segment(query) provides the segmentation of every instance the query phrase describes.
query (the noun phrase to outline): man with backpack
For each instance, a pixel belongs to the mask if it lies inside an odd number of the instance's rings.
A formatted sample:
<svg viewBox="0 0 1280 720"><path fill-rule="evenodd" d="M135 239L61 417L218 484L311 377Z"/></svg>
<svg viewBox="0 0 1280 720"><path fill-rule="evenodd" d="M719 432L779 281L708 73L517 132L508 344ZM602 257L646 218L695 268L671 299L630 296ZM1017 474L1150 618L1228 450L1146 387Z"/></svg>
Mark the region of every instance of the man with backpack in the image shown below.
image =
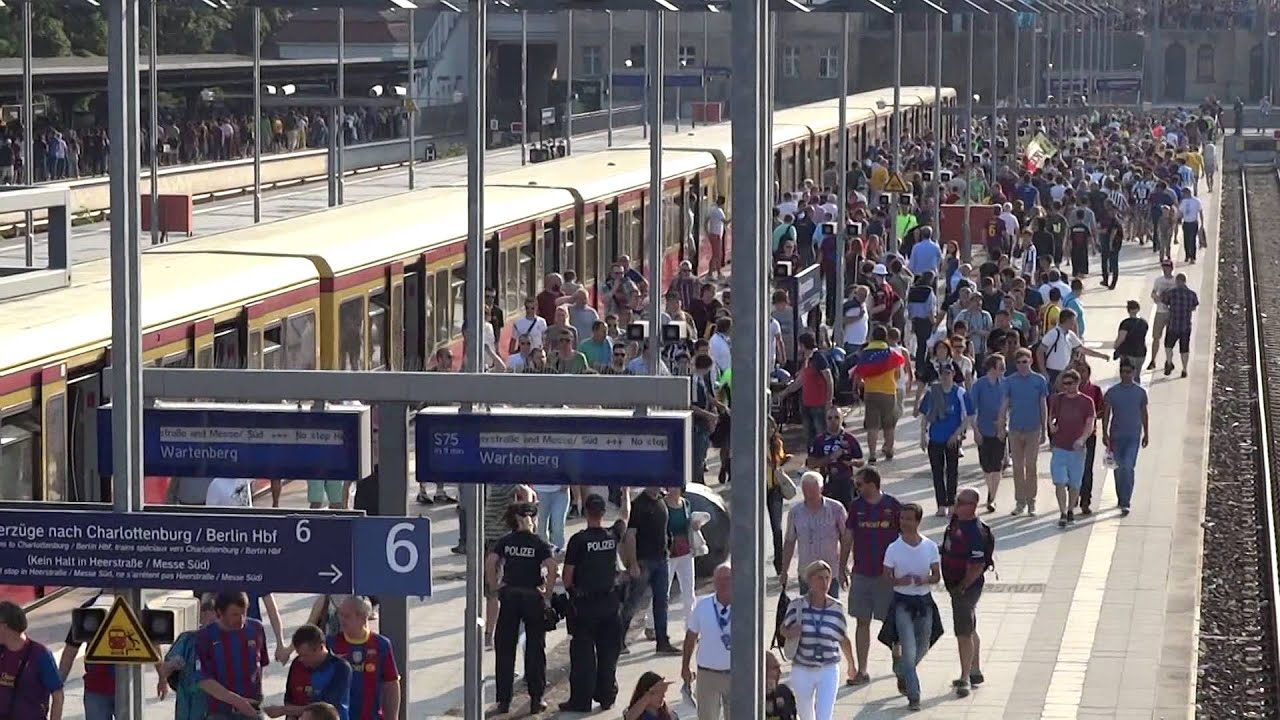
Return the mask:
<svg viewBox="0 0 1280 720"><path fill-rule="evenodd" d="M157 691L160 698L164 699L171 689L176 692L174 720L202 720L208 715L208 697L199 684L201 677L197 669L196 640L197 630L189 630L178 636L166 655L158 670L159 680ZM202 596L200 606L200 628L217 621L217 614L214 595L210 593Z"/></svg>
<svg viewBox="0 0 1280 720"><path fill-rule="evenodd" d="M994 537L990 528L976 516L979 499L979 492L972 488L964 488L958 493L955 506L941 543L941 568L944 585L949 593L960 662L960 676L953 683L957 696L962 698L970 695L970 688L984 683L980 660L980 638L976 628L976 609L983 590L985 572L994 566Z"/></svg>

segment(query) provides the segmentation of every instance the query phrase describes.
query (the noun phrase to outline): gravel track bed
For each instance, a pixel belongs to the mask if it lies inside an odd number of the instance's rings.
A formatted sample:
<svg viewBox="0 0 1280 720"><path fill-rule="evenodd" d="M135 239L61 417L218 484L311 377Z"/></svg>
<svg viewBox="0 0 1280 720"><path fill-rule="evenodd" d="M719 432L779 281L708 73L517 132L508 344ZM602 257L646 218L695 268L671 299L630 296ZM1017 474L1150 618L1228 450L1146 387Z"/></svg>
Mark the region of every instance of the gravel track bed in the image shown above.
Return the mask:
<svg viewBox="0 0 1280 720"><path fill-rule="evenodd" d="M1217 301L1216 349L1204 547L1196 709L1198 718L1280 718L1274 636L1265 525L1261 504L1266 499L1260 483L1259 429L1253 413L1259 396L1253 385L1253 363L1247 321L1248 310L1241 243L1239 175L1227 172L1223 185ZM1272 173L1250 173L1248 202L1254 235L1260 240L1253 249L1264 282L1260 285L1264 343L1270 355L1266 374L1274 396L1280 404L1280 274L1280 249L1275 238L1280 226L1280 191ZM1273 428L1280 429L1279 406L1269 413ZM1280 456L1280 447L1274 447L1272 459Z"/></svg>

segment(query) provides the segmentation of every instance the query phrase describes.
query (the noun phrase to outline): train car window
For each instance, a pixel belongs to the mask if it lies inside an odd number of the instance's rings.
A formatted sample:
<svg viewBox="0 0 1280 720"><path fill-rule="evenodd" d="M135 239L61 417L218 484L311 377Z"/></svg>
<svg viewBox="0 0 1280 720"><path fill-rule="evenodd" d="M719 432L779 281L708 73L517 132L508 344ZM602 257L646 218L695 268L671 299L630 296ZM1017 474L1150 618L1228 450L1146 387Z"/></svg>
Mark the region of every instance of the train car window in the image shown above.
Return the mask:
<svg viewBox="0 0 1280 720"><path fill-rule="evenodd" d="M277 322L263 329L262 369L287 369L287 354L285 348L285 331L283 323Z"/></svg>
<svg viewBox="0 0 1280 720"><path fill-rule="evenodd" d="M599 267L602 278L607 278L609 265L613 262L619 254L618 222L618 210L616 202L607 206L601 216L599 235L601 239L603 251Z"/></svg>
<svg viewBox="0 0 1280 720"><path fill-rule="evenodd" d="M500 255L498 233L493 233L487 241L485 245L485 266L484 283L486 288L494 288L498 287L499 275Z"/></svg>
<svg viewBox="0 0 1280 720"><path fill-rule="evenodd" d="M286 319L287 326L285 334L285 367L289 369L304 370L313 370L316 366L316 350L315 313L312 309L290 317Z"/></svg>
<svg viewBox="0 0 1280 720"><path fill-rule="evenodd" d="M516 314L523 305L523 299L534 296L537 285L536 270L533 255L533 244L529 243L520 247L518 301L512 305L512 315Z"/></svg>
<svg viewBox="0 0 1280 720"><path fill-rule="evenodd" d="M577 264L576 233L575 229L571 227L566 227L561 230L560 235L561 239L559 272L574 271L577 275L578 271ZM578 278L581 279L580 273Z"/></svg>
<svg viewBox="0 0 1280 720"><path fill-rule="evenodd" d="M453 272L450 288L450 305L451 311L449 340L462 335L466 302L465 289L465 267L460 267Z"/></svg>
<svg viewBox="0 0 1280 720"><path fill-rule="evenodd" d="M558 247L558 238L559 234L558 221L554 221L543 224L543 242L542 255L543 275L560 271Z"/></svg>
<svg viewBox="0 0 1280 720"><path fill-rule="evenodd" d="M520 289L521 265L521 257L519 248L513 247L504 251L503 276L503 281L499 295L505 316L509 317L516 313L516 309L520 307L521 300Z"/></svg>
<svg viewBox="0 0 1280 720"><path fill-rule="evenodd" d="M249 334L249 362L248 367L253 369L262 368L262 363L263 338L261 330L251 330Z"/></svg>
<svg viewBox="0 0 1280 720"><path fill-rule="evenodd" d="M187 350L179 352L164 356L160 361L160 366L166 368L192 368L191 355Z"/></svg>
<svg viewBox="0 0 1280 720"><path fill-rule="evenodd" d="M580 280L585 287L594 283L599 271L599 249L597 231L596 213L595 209L590 209L587 216L584 220L583 227L584 261L581 269Z"/></svg>
<svg viewBox="0 0 1280 720"><path fill-rule="evenodd" d="M388 313L389 305L386 290L370 294L368 308L368 326L367 331L369 364L367 370L381 370L386 368L388 354L387 349L389 338L387 333L388 325Z"/></svg>
<svg viewBox="0 0 1280 720"><path fill-rule="evenodd" d="M90 374L67 378L67 394L69 411L68 470L68 492L70 501L93 501L101 496L97 466L96 448L98 407L100 400L101 374L97 371Z"/></svg>
<svg viewBox="0 0 1280 720"><path fill-rule="evenodd" d="M663 200L663 219L664 250L673 250L680 247L680 241L685 224L683 208L678 195L664 193Z"/></svg>
<svg viewBox="0 0 1280 720"><path fill-rule="evenodd" d="M338 370L359 371L366 369L364 356L366 327L365 308L365 297L361 295L342 302L339 307L339 349Z"/></svg>
<svg viewBox="0 0 1280 720"><path fill-rule="evenodd" d="M240 327L236 321L231 321L215 326L213 352L214 350L214 367L220 369L240 369L244 367L242 359Z"/></svg>
<svg viewBox="0 0 1280 720"><path fill-rule="evenodd" d="M447 269L435 272L431 297L434 309L431 340L432 344L428 349L428 359L439 347L448 343L450 339L450 323L449 314L451 306L450 299L450 273Z"/></svg>
<svg viewBox="0 0 1280 720"><path fill-rule="evenodd" d="M405 299L404 284L397 284L392 287L392 301L390 315L392 326L387 336L388 340L387 351L393 370L399 370L403 369L402 359L403 355L402 349L405 338L404 317ZM398 348L401 352L399 356L395 353Z"/></svg>
<svg viewBox="0 0 1280 720"><path fill-rule="evenodd" d="M404 292L403 338L402 351L402 369L416 369L421 367L423 340L421 280L422 274L416 270L405 274Z"/></svg>
<svg viewBox="0 0 1280 720"><path fill-rule="evenodd" d="M213 367L214 357L214 349L211 344L200 349L197 354L197 359L198 367L203 368L208 368Z"/></svg>
<svg viewBox="0 0 1280 720"><path fill-rule="evenodd" d="M59 394L48 399L45 404L44 440L46 444L48 457L45 466L46 472L43 495L38 499L53 502L67 501L67 436L66 427L67 417L66 394Z"/></svg>
<svg viewBox="0 0 1280 720"><path fill-rule="evenodd" d="M40 424L36 415L30 410L0 420L0 498L7 500L36 500L36 489L41 485L39 471L41 451L40 446Z"/></svg>
<svg viewBox="0 0 1280 720"><path fill-rule="evenodd" d="M642 207L637 207L630 212L630 221L627 228L628 232L625 247L620 248L622 254L627 254L632 260L634 266L644 266L645 260L642 254L644 231L644 212Z"/></svg>

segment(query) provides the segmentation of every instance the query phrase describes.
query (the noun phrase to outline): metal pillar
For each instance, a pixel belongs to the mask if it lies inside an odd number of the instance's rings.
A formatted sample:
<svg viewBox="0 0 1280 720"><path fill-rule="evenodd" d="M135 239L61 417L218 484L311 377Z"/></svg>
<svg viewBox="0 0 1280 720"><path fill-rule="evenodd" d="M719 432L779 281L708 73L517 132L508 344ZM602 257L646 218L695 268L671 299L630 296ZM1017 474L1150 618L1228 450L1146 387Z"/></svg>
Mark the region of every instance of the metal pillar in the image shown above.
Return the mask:
<svg viewBox="0 0 1280 720"><path fill-rule="evenodd" d="M901 175L901 138L902 134L901 121L902 56L903 42L903 14L897 11L894 15L894 68L893 113L890 125L892 136L892 145L893 151L892 168L895 176ZM887 247L890 252L896 252L899 240L897 230L897 206L891 209L889 216L888 239Z"/></svg>
<svg viewBox="0 0 1280 720"><path fill-rule="evenodd" d="M379 516L404 517L408 515L408 501L404 489L410 480L408 459L409 437L408 420L410 407L407 403L380 403L374 408L378 419L378 502ZM379 632L390 640L397 667L408 667L408 649L410 640L408 604L405 596L380 596L379 619ZM412 683L401 682L398 718L408 718Z"/></svg>
<svg viewBox="0 0 1280 720"><path fill-rule="evenodd" d="M965 180L965 207L962 228L963 233L960 244L962 260L967 261L972 258L971 235L971 219L972 193L970 187L972 171L971 167L974 148L973 135L974 85L974 51L976 16L969 16L967 56L968 60L968 74L966 88L966 96L964 136L966 163L964 164Z"/></svg>
<svg viewBox="0 0 1280 720"><path fill-rule="evenodd" d="M572 150L572 126L574 106L574 99L573 78L574 74L573 17L573 9L567 10L568 26L567 42L568 54L567 67L566 98L565 133L566 155L571 154Z"/></svg>
<svg viewBox="0 0 1280 720"><path fill-rule="evenodd" d="M998 130L999 62L999 47L1000 29L999 14L993 12L991 16L992 20L993 42L992 88L991 97L990 138L990 180L993 185L996 181L996 170L998 162L998 151L997 144Z"/></svg>
<svg viewBox="0 0 1280 720"><path fill-rule="evenodd" d="M469 90L468 99L467 154L468 226L464 321L467 340L465 344L466 366L469 372L478 373L483 369L484 346L482 333L485 254L484 185L487 113L487 0L472 0L470 4L470 21L468 43ZM483 488L479 485L460 485L460 495L463 502L466 558L466 596L464 624L464 720L481 720L483 716L483 628L484 618L483 571L484 555Z"/></svg>
<svg viewBox="0 0 1280 720"><path fill-rule="evenodd" d="M731 442L736 444L731 461L731 475L743 481L734 484L730 490L733 573L733 597L731 621L731 698L726 718L763 718L764 678L762 649L766 647L764 627L764 555L762 521L765 515L764 485L749 479L763 477L767 397L765 353L768 249L767 213L771 206L772 172L770 92L771 15L765 0L734 0L732 16L732 103L734 110L731 132L734 157L732 186L733 206L732 288L735 302L731 364L739 370L734 380L734 411L737 421L731 429Z"/></svg>
<svg viewBox="0 0 1280 720"><path fill-rule="evenodd" d="M676 65L679 73L682 77L684 73L684 64L681 59L682 52L681 43L681 13L677 12L674 16L674 35L676 54L675 52ZM681 85L677 81L674 91L675 108L674 119L674 128L676 132L680 132L682 94L681 89Z"/></svg>
<svg viewBox="0 0 1280 720"><path fill-rule="evenodd" d="M645 118L642 124L642 139L648 138L651 128L649 120L651 115L648 108L649 97L650 95L646 83L646 88L642 95L642 99ZM644 24L644 44L647 49L649 47L651 38L650 24L647 19ZM649 68L645 67L645 78L649 77ZM649 64L646 60L644 65L648 66Z"/></svg>
<svg viewBox="0 0 1280 720"><path fill-rule="evenodd" d="M337 175L339 171L338 164L338 137L341 130L339 126L339 109L336 104L328 109L329 133L327 147L327 201L328 207L336 207L338 202Z"/></svg>
<svg viewBox="0 0 1280 720"><path fill-rule="evenodd" d="M141 511L143 490L142 441L142 361L141 338L140 247L137 224L139 201L138 48L138 0L113 0L107 5L108 61L109 194L113 211L110 217L112 316L112 434L114 465L112 492L114 512L129 513ZM116 712L123 718L142 718L142 666L123 666L116 671ZM120 589L116 592L137 609L142 605L141 590Z"/></svg>
<svg viewBox="0 0 1280 720"><path fill-rule="evenodd" d="M521 84L520 97L521 119L521 162L522 166L527 164L528 148L528 131L527 126L529 114L527 109L528 105L528 65L527 10L521 9L520 13L521 23ZM613 117L610 113L610 124ZM610 13L610 23L613 17Z"/></svg>
<svg viewBox="0 0 1280 720"><path fill-rule="evenodd" d="M1033 16L1031 59L1031 94L1030 105L1036 106L1041 104L1040 87L1040 77L1041 71L1039 51L1041 42L1041 16L1037 14Z"/></svg>
<svg viewBox="0 0 1280 720"><path fill-rule="evenodd" d="M1059 78L1058 87L1058 100L1059 104L1065 104L1065 101L1069 98L1069 94L1066 89L1066 64L1065 48L1067 36L1066 31L1066 16L1062 14L1057 14L1058 36L1057 52L1058 60L1058 74Z"/></svg>
<svg viewBox="0 0 1280 720"><path fill-rule="evenodd" d="M1020 49L1020 37L1022 33L1020 15L1014 15L1013 49L1012 53L1013 57L1012 69L1013 75L1011 88L1012 90L1010 107L1015 108L1011 115L1011 120L1018 118L1017 108L1019 104L1020 88L1019 89L1021 60ZM1011 123L1010 132L1012 134L1013 128Z"/></svg>
<svg viewBox="0 0 1280 720"><path fill-rule="evenodd" d="M33 105L34 101L33 78L32 15L31 0L27 0L22 3L23 44L23 93L22 116L23 134L23 185L33 185L35 181L33 152L34 144L34 118ZM24 247L25 263L27 267L34 267L34 252L33 213L27 209L24 213Z"/></svg>
<svg viewBox="0 0 1280 720"><path fill-rule="evenodd" d="M408 184L409 190L414 190L416 185L416 121L417 117L416 94L416 70L415 65L417 45L415 34L415 8L411 7L408 11L408 75L406 93L406 115L408 142Z"/></svg>
<svg viewBox="0 0 1280 720"><path fill-rule="evenodd" d="M262 167L261 163L263 119L262 97L261 56L261 8L255 5L253 11L253 135L254 139L253 152L253 218L255 224L261 222L262 188Z"/></svg>
<svg viewBox="0 0 1280 720"><path fill-rule="evenodd" d="M707 55L709 48L709 12L702 12L702 45L701 55L699 60L701 75L702 96L704 123L706 123L706 109L709 103L709 78L707 74ZM691 114L691 127L696 128L696 114Z"/></svg>
<svg viewBox="0 0 1280 720"><path fill-rule="evenodd" d="M839 60L839 80L838 121L840 129L837 152L838 161L837 188L839 195L837 206L834 270L834 281L827 291L833 293L831 308L839 308L842 304L844 293L846 231L847 227L847 206L848 190L846 181L849 168L848 126L847 111L849 91L848 82L848 66L850 47L850 17L848 13L841 13L842 30ZM843 346L843 322L833 320L832 328L835 347Z"/></svg>
<svg viewBox="0 0 1280 720"><path fill-rule="evenodd" d="M345 9L339 6L338 13L338 44L337 87L339 126L339 133L336 153L337 169L335 181L338 206L344 204L345 200L345 122L346 115L345 110Z"/></svg>
<svg viewBox="0 0 1280 720"><path fill-rule="evenodd" d="M158 172L159 168L158 149L158 134L160 126L158 119L158 97L157 40L157 0L148 1L148 50L149 54L148 81L148 104L149 120L148 127L150 191L149 199L150 221L150 237L151 245L158 245L161 241L159 214L159 191Z"/></svg>
<svg viewBox="0 0 1280 720"><path fill-rule="evenodd" d="M614 72L616 60L614 52L614 16L612 10L606 10L608 25L607 51L608 65L607 94L607 147L612 148L613 142L614 120L613 116L614 106Z"/></svg>
<svg viewBox="0 0 1280 720"><path fill-rule="evenodd" d="M934 209L933 218L935 231L934 236L935 241L940 240L942 196L942 187L941 172L942 166L941 151L943 142L942 131L942 97L941 93L943 82L942 78L943 46L943 16L937 13L934 17L935 36L934 71L934 115L933 119L934 149L933 165L934 181Z"/></svg>
<svg viewBox="0 0 1280 720"><path fill-rule="evenodd" d="M1076 66L1081 76L1081 95L1087 99L1089 95L1088 71L1086 65L1085 46L1085 31L1087 20L1083 17L1078 20L1076 31L1077 40L1076 47Z"/></svg>
<svg viewBox="0 0 1280 720"><path fill-rule="evenodd" d="M649 138L649 159L648 216L645 230L646 244L645 270L650 283L648 315L648 340L645 351L646 361L652 374L659 374L660 362L662 299L665 290L662 286L663 242L663 189L662 184L663 121L665 49L665 12L654 10L649 19L653 42L648 46L649 60L646 65L649 123L654 130Z"/></svg>

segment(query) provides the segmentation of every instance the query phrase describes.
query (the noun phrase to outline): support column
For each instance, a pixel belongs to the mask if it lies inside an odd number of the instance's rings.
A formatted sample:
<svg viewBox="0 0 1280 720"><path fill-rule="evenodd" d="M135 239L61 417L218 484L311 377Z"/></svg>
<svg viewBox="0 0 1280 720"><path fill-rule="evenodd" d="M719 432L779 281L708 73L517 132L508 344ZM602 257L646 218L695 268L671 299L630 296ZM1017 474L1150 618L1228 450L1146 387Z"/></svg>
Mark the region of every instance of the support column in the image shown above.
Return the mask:
<svg viewBox="0 0 1280 720"><path fill-rule="evenodd" d="M649 18L652 42L648 48L649 56L646 66L649 123L653 131L649 138L649 174L647 215L645 230L646 246L645 272L650 282L648 312L649 316L648 339L645 352L646 362L652 374L659 374L661 337L661 299L666 291L662 286L663 244L663 208L662 173L665 46L665 12L653 11Z"/></svg>
<svg viewBox="0 0 1280 720"><path fill-rule="evenodd" d="M408 451L410 438L408 424L410 406L406 403L379 403L375 409L378 420L377 474L378 484L377 492L379 516L404 517L408 515L408 501L404 489L409 483ZM389 638L398 668L409 668L408 651L410 639L407 597L386 595L379 598L379 632ZM402 681L398 717L408 719L412 683Z"/></svg>

